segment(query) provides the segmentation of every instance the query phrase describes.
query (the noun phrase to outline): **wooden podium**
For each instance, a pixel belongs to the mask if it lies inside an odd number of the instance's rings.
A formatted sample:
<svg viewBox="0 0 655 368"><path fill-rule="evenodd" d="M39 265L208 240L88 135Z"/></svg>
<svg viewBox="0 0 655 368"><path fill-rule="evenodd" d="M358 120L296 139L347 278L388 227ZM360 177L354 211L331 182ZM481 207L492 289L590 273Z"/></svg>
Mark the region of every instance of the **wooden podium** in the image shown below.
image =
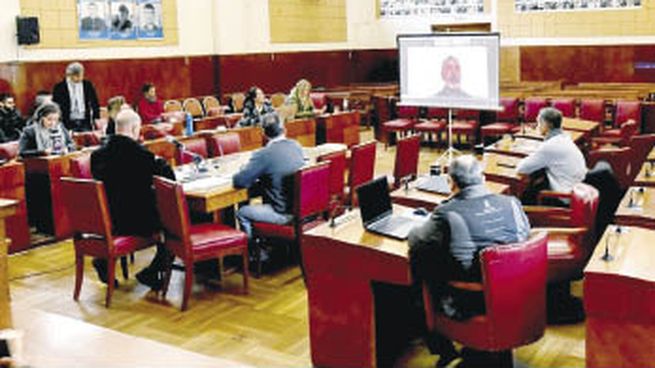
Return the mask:
<svg viewBox="0 0 655 368"><path fill-rule="evenodd" d="M6 238L5 218L12 216L16 213L18 202L13 200L0 199L0 329L11 328L12 326L12 322L10 304L9 284L8 275L8 242Z"/></svg>

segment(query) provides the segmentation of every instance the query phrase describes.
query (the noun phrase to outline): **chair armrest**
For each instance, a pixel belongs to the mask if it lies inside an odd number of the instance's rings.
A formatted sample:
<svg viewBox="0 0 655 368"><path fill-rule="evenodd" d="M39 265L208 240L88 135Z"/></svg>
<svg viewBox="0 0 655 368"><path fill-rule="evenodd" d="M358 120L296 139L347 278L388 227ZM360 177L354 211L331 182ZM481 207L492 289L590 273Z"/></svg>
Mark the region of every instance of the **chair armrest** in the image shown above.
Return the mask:
<svg viewBox="0 0 655 368"><path fill-rule="evenodd" d="M574 227L570 228L564 227L536 227L531 229L531 232L546 232L550 235L574 236L582 236L586 235L589 229L585 227Z"/></svg>
<svg viewBox="0 0 655 368"><path fill-rule="evenodd" d="M539 206L522 206L532 225L533 226L555 226L566 227L570 222L571 211L566 208Z"/></svg>
<svg viewBox="0 0 655 368"><path fill-rule="evenodd" d="M565 199L570 199L572 196L570 192L559 192L547 190L543 190L538 193L537 198L537 203L542 204L544 199L546 198Z"/></svg>
<svg viewBox="0 0 655 368"><path fill-rule="evenodd" d="M596 149L605 147L606 146L611 146L607 148L621 147L623 141L623 137L592 137L591 139L591 143L592 149Z"/></svg>

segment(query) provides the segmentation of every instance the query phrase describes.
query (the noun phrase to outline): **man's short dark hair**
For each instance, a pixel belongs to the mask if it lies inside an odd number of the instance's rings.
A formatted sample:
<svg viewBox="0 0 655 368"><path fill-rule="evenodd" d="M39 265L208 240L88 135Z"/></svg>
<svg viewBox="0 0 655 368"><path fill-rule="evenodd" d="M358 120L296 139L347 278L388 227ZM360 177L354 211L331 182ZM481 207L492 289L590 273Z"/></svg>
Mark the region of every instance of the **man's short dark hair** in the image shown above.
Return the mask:
<svg viewBox="0 0 655 368"><path fill-rule="evenodd" d="M5 92L1 93L0 94L0 102L5 102L7 99L12 98L13 98L13 95L9 93Z"/></svg>
<svg viewBox="0 0 655 368"><path fill-rule="evenodd" d="M155 11L155 9L154 5L150 3L147 3L144 5L144 9L146 9L150 10Z"/></svg>
<svg viewBox="0 0 655 368"><path fill-rule="evenodd" d="M142 94L148 93L150 89L154 87L154 84L152 83L144 83L141 89Z"/></svg>
<svg viewBox="0 0 655 368"><path fill-rule="evenodd" d="M541 120L549 124L552 129L557 129L561 128L562 120L562 113L558 109L550 107L546 107L541 109L538 116L538 121Z"/></svg>
<svg viewBox="0 0 655 368"><path fill-rule="evenodd" d="M277 137L283 133L283 126L280 118L277 113L269 113L261 116L261 122L264 133L267 137L272 139Z"/></svg>

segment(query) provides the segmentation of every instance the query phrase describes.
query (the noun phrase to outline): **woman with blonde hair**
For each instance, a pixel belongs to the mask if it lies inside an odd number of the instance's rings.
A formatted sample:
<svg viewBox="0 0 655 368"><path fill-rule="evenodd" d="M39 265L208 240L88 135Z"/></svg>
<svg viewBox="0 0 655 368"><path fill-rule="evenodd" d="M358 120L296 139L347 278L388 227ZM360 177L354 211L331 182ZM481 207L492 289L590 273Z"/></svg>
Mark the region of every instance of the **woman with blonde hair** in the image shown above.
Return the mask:
<svg viewBox="0 0 655 368"><path fill-rule="evenodd" d="M108 115L107 124L105 132L106 135L115 135L115 119L118 114L126 103L125 97L121 96L114 96L109 99L107 103L107 111Z"/></svg>
<svg viewBox="0 0 655 368"><path fill-rule="evenodd" d="M315 112L315 107L310 95L312 87L311 83L305 79L299 80L291 91L285 105L290 106L293 111L294 118L302 118L313 117L315 114L324 112L322 110Z"/></svg>

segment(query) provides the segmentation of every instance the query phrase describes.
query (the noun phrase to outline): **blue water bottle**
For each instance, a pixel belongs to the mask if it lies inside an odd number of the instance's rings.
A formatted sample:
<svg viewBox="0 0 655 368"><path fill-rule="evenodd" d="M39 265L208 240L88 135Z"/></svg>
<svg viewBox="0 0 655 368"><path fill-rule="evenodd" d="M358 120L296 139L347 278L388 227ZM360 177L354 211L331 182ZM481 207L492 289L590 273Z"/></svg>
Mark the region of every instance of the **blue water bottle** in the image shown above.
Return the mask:
<svg viewBox="0 0 655 368"><path fill-rule="evenodd" d="M193 135L194 132L193 119L190 113L186 113L185 130L186 136L190 136Z"/></svg>

